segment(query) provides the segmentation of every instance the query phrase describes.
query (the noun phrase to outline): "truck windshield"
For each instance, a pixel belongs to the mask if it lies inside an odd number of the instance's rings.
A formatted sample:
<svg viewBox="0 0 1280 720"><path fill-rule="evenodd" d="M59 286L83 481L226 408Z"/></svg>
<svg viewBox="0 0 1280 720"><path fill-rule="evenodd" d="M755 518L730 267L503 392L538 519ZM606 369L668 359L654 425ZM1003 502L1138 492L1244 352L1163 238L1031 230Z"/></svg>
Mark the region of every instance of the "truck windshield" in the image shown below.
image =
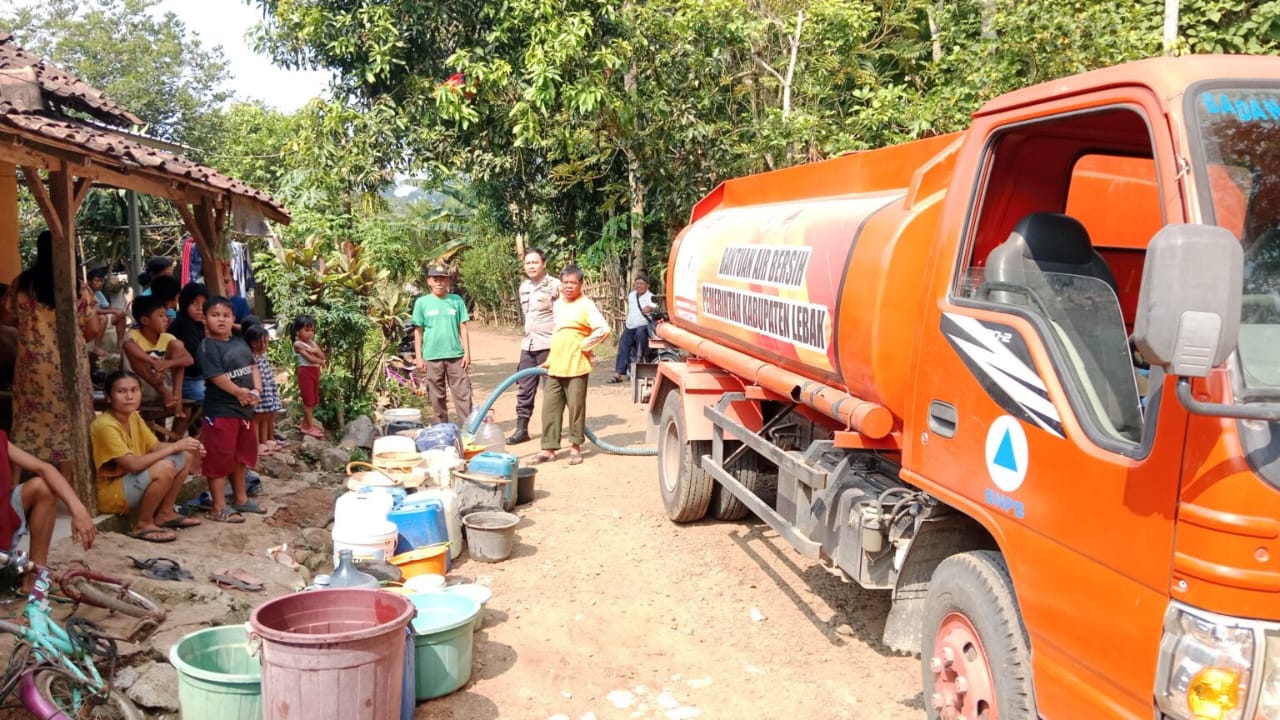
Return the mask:
<svg viewBox="0 0 1280 720"><path fill-rule="evenodd" d="M1244 247L1243 304L1238 349L1239 367L1245 389L1255 395L1280 395L1280 86L1218 87L1204 90L1193 97L1201 156L1212 197L1212 222L1235 233Z"/></svg>

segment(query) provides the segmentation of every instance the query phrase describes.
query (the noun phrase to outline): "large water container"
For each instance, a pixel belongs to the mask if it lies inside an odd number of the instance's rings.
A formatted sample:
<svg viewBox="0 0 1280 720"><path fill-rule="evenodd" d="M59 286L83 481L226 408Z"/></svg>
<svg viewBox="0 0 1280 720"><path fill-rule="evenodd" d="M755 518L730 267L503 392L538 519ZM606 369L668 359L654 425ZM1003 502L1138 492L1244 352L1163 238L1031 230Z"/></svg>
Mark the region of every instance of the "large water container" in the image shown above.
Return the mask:
<svg viewBox="0 0 1280 720"><path fill-rule="evenodd" d="M460 451L460 434L457 425L450 423L438 423L425 428L417 434L415 442L418 451L423 452L439 447L452 447Z"/></svg>
<svg viewBox="0 0 1280 720"><path fill-rule="evenodd" d="M484 446L487 452L501 453L505 451L505 436L500 426L494 419L493 413L489 413L478 429L475 434L475 443Z"/></svg>
<svg viewBox="0 0 1280 720"><path fill-rule="evenodd" d="M456 559L462 551L462 532L457 497L453 490L449 488L430 487L419 490L413 497L420 496L440 502L444 510L451 559Z"/></svg>
<svg viewBox="0 0 1280 720"><path fill-rule="evenodd" d="M485 451L475 456L468 461L467 472L471 473L504 477L509 481L504 488L502 506L507 510L513 509L516 504L516 493L518 486L518 457L509 453Z"/></svg>
<svg viewBox="0 0 1280 720"><path fill-rule="evenodd" d="M397 525L399 538L396 549L396 554L448 541L447 523L444 514L444 506L441 501L415 493L407 497L398 509L393 509L386 518Z"/></svg>
<svg viewBox="0 0 1280 720"><path fill-rule="evenodd" d="M335 505L334 522L335 526L342 525L362 526L385 520L395 505L395 500L392 494L379 488L369 488L361 492L349 491L338 497Z"/></svg>

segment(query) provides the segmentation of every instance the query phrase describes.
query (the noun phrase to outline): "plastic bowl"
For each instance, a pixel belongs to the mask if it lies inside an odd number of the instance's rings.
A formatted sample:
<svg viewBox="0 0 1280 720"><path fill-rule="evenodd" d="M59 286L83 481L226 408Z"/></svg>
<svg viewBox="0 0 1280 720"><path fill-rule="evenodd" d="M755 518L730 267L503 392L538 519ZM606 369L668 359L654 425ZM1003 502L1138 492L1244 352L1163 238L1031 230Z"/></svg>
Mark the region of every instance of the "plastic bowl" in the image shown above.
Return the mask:
<svg viewBox="0 0 1280 720"><path fill-rule="evenodd" d="M404 586L414 593L428 593L438 591L445 587L446 580L443 575L433 573L418 575L410 578L405 581Z"/></svg>
<svg viewBox="0 0 1280 720"><path fill-rule="evenodd" d="M445 542L413 550L409 552L393 556L389 559L390 563L400 568L405 580L426 574L433 574L443 576L446 572L446 563L448 558L449 544Z"/></svg>
<svg viewBox="0 0 1280 720"><path fill-rule="evenodd" d="M491 589L482 585L471 583L466 583L445 587L441 592L461 595L472 598L480 605L482 609L486 607L493 594Z"/></svg>

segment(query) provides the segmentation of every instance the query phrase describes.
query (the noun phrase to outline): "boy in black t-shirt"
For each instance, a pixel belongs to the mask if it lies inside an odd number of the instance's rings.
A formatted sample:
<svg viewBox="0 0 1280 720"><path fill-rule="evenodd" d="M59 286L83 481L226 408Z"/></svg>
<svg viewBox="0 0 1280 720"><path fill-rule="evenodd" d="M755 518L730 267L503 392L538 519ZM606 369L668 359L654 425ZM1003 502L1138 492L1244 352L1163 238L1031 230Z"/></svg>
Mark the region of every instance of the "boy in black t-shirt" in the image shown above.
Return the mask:
<svg viewBox="0 0 1280 720"><path fill-rule="evenodd" d="M206 338L201 343L198 363L206 380L203 439L206 450L204 469L212 499L211 519L218 522L243 523L243 512L264 513L261 507L246 495L245 469L256 465L258 448L256 434L252 426L253 406L260 402L262 383L255 357L247 344L241 338L231 335L234 318L231 302L222 296L208 299L204 309ZM224 482L230 477L233 495L228 507Z"/></svg>

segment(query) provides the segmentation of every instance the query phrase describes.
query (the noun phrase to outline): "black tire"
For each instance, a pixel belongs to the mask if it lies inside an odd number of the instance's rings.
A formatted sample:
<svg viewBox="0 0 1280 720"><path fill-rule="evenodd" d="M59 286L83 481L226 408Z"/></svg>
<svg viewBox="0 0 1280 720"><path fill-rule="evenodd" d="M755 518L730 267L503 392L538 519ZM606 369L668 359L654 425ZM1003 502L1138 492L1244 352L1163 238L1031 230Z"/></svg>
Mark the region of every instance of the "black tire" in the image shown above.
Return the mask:
<svg viewBox="0 0 1280 720"><path fill-rule="evenodd" d="M64 593L73 600L123 614L131 617L163 621L166 616L166 611L160 604L141 594L122 585L80 577L73 579L63 587Z"/></svg>
<svg viewBox="0 0 1280 720"><path fill-rule="evenodd" d="M92 690L86 687L77 679L63 670L51 667L38 670L33 679L36 691L43 700L59 710L67 717L88 720L144 720L144 716L129 699L117 690L111 689L99 705L85 699L92 696ZM81 693L81 701L79 705L73 700L72 693L77 690Z"/></svg>
<svg viewBox="0 0 1280 720"><path fill-rule="evenodd" d="M688 441L680 393L673 389L666 396L659 425L658 446L658 472L660 489L667 514L672 521L681 523L692 522L702 519L706 514L715 485L714 480L701 468L700 457L711 452L711 441Z"/></svg>
<svg viewBox="0 0 1280 720"><path fill-rule="evenodd" d="M730 473L749 490L767 504L772 506L776 497L776 485L777 479L776 468L753 450L747 450L729 469ZM717 482L713 490L709 513L715 518L724 521L734 521L743 519L751 513L750 509L735 496ZM724 451L726 457L737 449L739 443L727 443Z"/></svg>
<svg viewBox="0 0 1280 720"><path fill-rule="evenodd" d="M947 703L974 720L997 715L1003 720L1035 720L1038 716L1035 703L1029 640L1020 616L1010 575L1002 556L996 551L982 550L953 555L939 564L929 585L921 644L922 677L926 712L931 720L937 720L940 714L935 699ZM968 689L962 692L953 683L957 675L964 675ZM944 635L944 623L950 630Z"/></svg>

